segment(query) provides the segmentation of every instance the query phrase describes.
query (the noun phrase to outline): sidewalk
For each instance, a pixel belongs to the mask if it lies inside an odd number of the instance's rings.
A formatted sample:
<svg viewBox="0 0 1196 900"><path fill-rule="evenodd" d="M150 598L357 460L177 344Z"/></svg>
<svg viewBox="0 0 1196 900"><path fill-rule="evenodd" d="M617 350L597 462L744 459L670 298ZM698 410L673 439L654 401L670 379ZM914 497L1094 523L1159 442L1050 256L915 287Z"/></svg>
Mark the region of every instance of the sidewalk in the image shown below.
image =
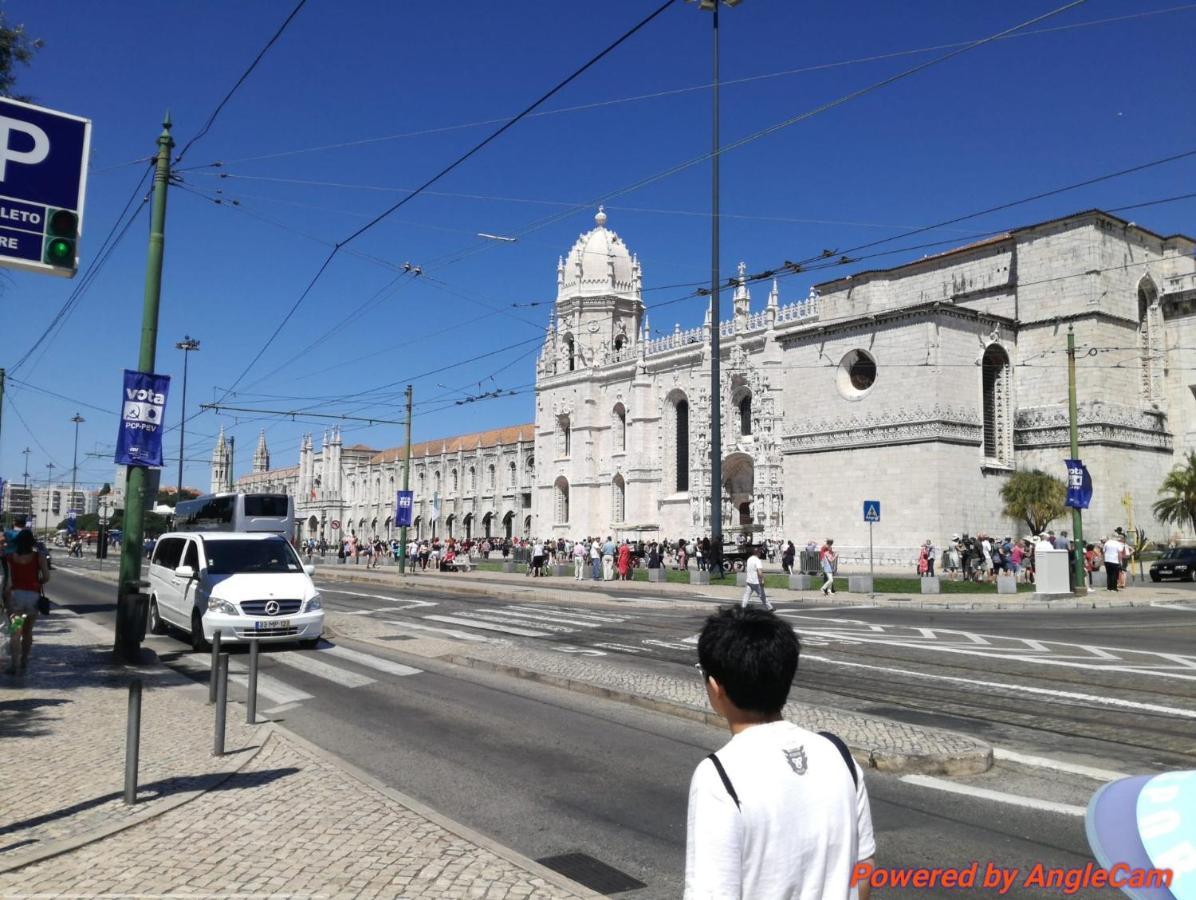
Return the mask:
<svg viewBox="0 0 1196 900"><path fill-rule="evenodd" d="M625 605L630 602L665 603L677 608L706 608L712 603L740 602L744 588L731 584L694 585L670 583L576 580L571 575L533 579L522 573L510 574L486 570L452 573L429 570L403 576L394 563L367 570L364 565L317 563L317 576L352 582L411 586L423 591L483 594L498 599L539 599L558 602L580 594L587 602ZM829 597L816 590L802 591L768 588L771 603L814 602L821 606L870 606L964 611L1101 609L1142 606L1161 601L1190 601L1196 604L1196 592L1152 585L1133 587L1117 593L1097 590L1082 598L1039 600L1031 592L1013 595L981 594L852 594L841 591Z"/></svg>
<svg viewBox="0 0 1196 900"><path fill-rule="evenodd" d="M5 765L0 768L0 896L32 895L285 894L290 896L550 898L593 897L593 892L441 816L275 725L246 726L241 703L229 703L225 756L212 757L213 716L205 689L158 665L128 670L111 664L110 636L96 625L62 610L39 622L30 670L22 679L1 675L0 736L4 739ZM128 681L140 676L144 683L138 804L123 805L124 738Z"/></svg>

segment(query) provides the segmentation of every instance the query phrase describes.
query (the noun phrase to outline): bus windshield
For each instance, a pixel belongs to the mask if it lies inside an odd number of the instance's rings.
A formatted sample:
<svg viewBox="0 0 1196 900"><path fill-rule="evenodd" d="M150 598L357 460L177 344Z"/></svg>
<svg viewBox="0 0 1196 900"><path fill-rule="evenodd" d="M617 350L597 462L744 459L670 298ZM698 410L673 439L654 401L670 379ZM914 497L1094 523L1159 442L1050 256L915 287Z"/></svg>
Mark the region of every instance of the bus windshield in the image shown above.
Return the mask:
<svg viewBox="0 0 1196 900"><path fill-rule="evenodd" d="M232 540L206 541L204 545L208 574L227 575L251 573L296 573L302 571L302 566L287 541L280 539L262 540Z"/></svg>

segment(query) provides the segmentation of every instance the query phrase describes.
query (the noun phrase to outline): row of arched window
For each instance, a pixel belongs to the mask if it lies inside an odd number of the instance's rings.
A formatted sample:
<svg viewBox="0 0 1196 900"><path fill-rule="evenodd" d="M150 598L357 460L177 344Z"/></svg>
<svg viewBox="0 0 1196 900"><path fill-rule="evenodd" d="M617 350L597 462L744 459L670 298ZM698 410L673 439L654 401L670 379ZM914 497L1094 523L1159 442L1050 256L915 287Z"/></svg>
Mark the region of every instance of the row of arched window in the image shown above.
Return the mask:
<svg viewBox="0 0 1196 900"><path fill-rule="evenodd" d="M568 480L565 476L559 476L554 484L555 502L554 517L556 525L568 524L570 511L570 488ZM611 483L611 523L621 523L625 521L626 511L626 485L622 474L616 474Z"/></svg>
<svg viewBox="0 0 1196 900"><path fill-rule="evenodd" d="M620 402L613 407L611 424L612 442L611 453L622 453L627 451L627 416L624 404ZM562 414L557 417L557 456L565 459L571 455L572 431L571 417L567 414Z"/></svg>
<svg viewBox="0 0 1196 900"><path fill-rule="evenodd" d="M389 477L390 495L383 496L381 475L374 479L372 496L367 496L368 481L350 478L348 482L347 500L351 503L388 502L397 487L396 475L392 473ZM447 486L451 495L463 490L475 494L478 490L478 470L476 466L469 466L462 472L455 467L448 469ZM492 462L484 469L485 489L492 492L497 488L498 468ZM513 489L519 485L519 475L517 462L513 460L506 465L506 486ZM415 491L420 494L427 494L429 487L428 471L422 469L416 473ZM442 493L445 486L441 470L432 470L430 486L432 492ZM534 458L529 456L525 462L529 478L534 476Z"/></svg>

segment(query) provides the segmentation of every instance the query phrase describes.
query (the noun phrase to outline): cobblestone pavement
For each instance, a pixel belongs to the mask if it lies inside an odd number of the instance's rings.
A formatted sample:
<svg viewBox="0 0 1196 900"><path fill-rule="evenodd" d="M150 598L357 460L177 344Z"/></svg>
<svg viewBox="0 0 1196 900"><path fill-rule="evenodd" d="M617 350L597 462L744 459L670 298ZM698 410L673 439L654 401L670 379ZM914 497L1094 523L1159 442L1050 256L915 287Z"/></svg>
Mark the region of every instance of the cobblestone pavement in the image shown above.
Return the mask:
<svg viewBox="0 0 1196 900"><path fill-rule="evenodd" d="M5 798L0 819L0 897L186 894L191 897L245 895L466 898L564 898L595 895L361 775L347 765L274 726L234 724L243 707L231 704L227 748L238 751L219 758L211 757L212 715L204 689L156 667L132 674L113 666L93 624L60 612L39 624L33 666L21 682L8 685L0 705L0 728L7 764L0 769L0 790ZM127 681L138 673L144 682L140 802L131 808L122 805L123 745Z"/></svg>
<svg viewBox="0 0 1196 900"><path fill-rule="evenodd" d="M721 721L709 709L705 690L696 671L691 678L672 675L655 668L579 654L501 646L474 649L451 657L452 661L508 672L650 705L657 703L693 712L697 718L712 722ZM830 731L842 737L862 764L891 771L961 774L981 772L991 767L992 753L990 746L968 736L938 729L792 701L784 709L784 717L813 731Z"/></svg>

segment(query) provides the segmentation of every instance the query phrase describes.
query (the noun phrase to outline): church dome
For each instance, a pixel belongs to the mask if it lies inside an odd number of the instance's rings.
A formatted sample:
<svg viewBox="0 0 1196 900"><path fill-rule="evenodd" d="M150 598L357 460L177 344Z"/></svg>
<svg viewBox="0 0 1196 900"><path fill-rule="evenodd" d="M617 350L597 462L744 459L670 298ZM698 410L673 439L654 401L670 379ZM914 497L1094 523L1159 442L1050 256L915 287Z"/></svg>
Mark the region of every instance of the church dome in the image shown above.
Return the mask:
<svg viewBox="0 0 1196 900"><path fill-rule="evenodd" d="M616 233L606 227L607 215L600 206L595 218L596 228L579 236L565 260L558 263L558 301L578 297L615 295L633 299L639 299L641 284L641 271L639 263Z"/></svg>

